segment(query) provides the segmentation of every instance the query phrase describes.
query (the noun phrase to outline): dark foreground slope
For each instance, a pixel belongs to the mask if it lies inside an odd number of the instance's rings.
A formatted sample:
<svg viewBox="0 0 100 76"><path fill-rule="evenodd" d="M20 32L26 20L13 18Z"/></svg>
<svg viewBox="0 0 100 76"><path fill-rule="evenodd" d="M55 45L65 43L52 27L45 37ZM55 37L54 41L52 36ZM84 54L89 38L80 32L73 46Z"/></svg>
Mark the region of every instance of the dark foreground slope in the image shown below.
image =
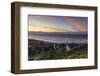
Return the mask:
<svg viewBox="0 0 100 76"><path fill-rule="evenodd" d="M87 44L86 43L82 44L84 43L77 44L73 43L67 44L67 45L69 48L66 47L66 44L62 43L55 43L44 41L32 39L29 39L28 42L28 58L29 62L31 60L45 60L60 59L74 59L83 58L87 58L87 54L88 56L87 51Z"/></svg>

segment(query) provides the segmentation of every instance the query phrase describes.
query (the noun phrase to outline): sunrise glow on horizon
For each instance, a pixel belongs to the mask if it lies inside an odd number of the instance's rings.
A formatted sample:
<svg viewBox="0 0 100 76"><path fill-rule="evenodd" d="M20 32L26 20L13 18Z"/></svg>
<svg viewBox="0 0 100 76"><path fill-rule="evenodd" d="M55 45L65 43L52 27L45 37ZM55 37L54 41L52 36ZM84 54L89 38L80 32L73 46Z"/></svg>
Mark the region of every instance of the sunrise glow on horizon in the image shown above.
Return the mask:
<svg viewBox="0 0 100 76"><path fill-rule="evenodd" d="M87 32L88 26L86 25L88 25L87 21L88 23L88 18L86 17L74 17L60 16L49 16L35 15L29 15L29 23L28 21L29 25L28 23L29 27L28 31L37 32Z"/></svg>
<svg viewBox="0 0 100 76"><path fill-rule="evenodd" d="M60 29L48 27L43 27L36 25L32 25L29 27L29 31L42 32L67 32L67 30Z"/></svg>

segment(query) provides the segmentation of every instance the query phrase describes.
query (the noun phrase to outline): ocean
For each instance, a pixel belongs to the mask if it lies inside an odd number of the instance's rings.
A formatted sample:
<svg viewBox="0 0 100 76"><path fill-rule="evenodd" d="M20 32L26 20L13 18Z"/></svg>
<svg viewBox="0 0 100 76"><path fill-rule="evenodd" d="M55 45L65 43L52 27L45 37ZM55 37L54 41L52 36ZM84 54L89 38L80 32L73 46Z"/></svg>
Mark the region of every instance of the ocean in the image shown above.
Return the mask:
<svg viewBox="0 0 100 76"><path fill-rule="evenodd" d="M87 43L88 41L88 36L87 32L50 32L52 33L48 32L29 32L28 35L28 39L33 39L38 40L51 42L56 43Z"/></svg>

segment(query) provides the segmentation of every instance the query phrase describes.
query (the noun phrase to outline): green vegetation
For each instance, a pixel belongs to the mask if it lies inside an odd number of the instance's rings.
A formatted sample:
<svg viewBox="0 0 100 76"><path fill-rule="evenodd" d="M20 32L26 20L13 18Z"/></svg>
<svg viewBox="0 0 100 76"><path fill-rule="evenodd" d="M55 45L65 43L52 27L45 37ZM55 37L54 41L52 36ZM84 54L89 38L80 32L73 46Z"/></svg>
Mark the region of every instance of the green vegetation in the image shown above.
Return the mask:
<svg viewBox="0 0 100 76"><path fill-rule="evenodd" d="M88 57L87 52L87 48L84 47L83 49L77 49L64 53L64 59L72 59L83 58L87 58Z"/></svg>
<svg viewBox="0 0 100 76"><path fill-rule="evenodd" d="M44 60L59 59L76 59L83 58L87 58L88 54L87 53L87 44L69 44L70 48L71 47L70 51L67 51L66 49L66 45L62 43L59 44L55 43L46 42L37 40L29 40L29 46L28 50L29 48L28 55L28 60Z"/></svg>

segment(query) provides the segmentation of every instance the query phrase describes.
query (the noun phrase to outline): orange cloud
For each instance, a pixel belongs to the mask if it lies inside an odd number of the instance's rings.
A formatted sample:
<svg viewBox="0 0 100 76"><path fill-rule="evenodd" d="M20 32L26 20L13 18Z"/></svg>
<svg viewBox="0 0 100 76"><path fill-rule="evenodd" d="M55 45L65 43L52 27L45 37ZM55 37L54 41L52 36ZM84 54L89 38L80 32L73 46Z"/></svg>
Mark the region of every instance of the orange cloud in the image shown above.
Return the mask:
<svg viewBox="0 0 100 76"><path fill-rule="evenodd" d="M29 25L29 31L42 32L67 32L67 30L60 29L48 27L37 25Z"/></svg>

